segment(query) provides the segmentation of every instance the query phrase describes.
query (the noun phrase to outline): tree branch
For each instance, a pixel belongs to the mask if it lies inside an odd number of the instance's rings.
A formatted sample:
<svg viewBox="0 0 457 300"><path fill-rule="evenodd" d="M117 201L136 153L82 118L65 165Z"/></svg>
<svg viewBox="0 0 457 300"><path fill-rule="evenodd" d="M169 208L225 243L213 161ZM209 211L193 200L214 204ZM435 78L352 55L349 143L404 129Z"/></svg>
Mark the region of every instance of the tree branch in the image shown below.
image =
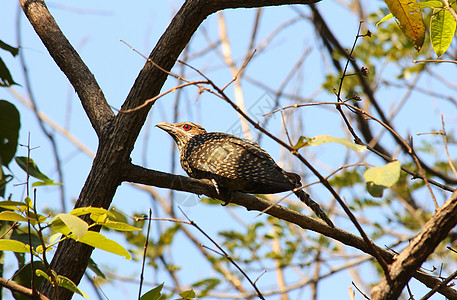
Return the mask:
<svg viewBox="0 0 457 300"><path fill-rule="evenodd" d="M36 32L49 52L51 56L62 71L67 77L77 93L80 99L86 113L96 133L100 137L104 127L108 125L109 121L113 119L114 115L106 101L102 91L92 74L79 55L64 35L53 18L42 0L19 0L25 14Z"/></svg>
<svg viewBox="0 0 457 300"><path fill-rule="evenodd" d="M304 229L308 229L321 234L338 241L348 246L355 248L373 256L373 252L363 239L350 233L338 228L332 228L328 226L321 221L307 216L300 213L277 204L272 206L272 202L251 195L238 192L232 192L230 196L224 195L222 196L218 194L211 181L206 179L201 180L148 169L128 163L121 168L122 179L126 181L193 193L199 195L203 194L209 197L224 201L228 200L233 204L237 204L244 207L249 211L263 211L267 214L294 224ZM441 282L435 277L420 271L414 271L418 268L409 271L409 274L430 288L434 288ZM394 260L394 255L390 252L373 244L378 253L383 256L387 263L392 263ZM438 290L443 295L451 299L457 299L457 291L449 287L444 287ZM453 214L445 219L449 221L452 217L457 223L457 217ZM444 225L440 221L439 226ZM457 200L452 201L457 203Z"/></svg>
<svg viewBox="0 0 457 300"><path fill-rule="evenodd" d="M8 280L4 278L0 277L0 285L7 288L12 291L25 295L33 299L45 300L49 300L49 298L39 293L38 294L34 294L32 289L23 286L16 283L16 282Z"/></svg>
<svg viewBox="0 0 457 300"><path fill-rule="evenodd" d="M412 272L416 271L439 244L447 236L449 232L457 223L457 190L435 213L433 217L426 223L423 229L395 259L389 267L389 272L390 280L384 276L380 283L372 289L371 295L373 300L380 299L398 299L404 287L408 282L411 277Z"/></svg>
<svg viewBox="0 0 457 300"><path fill-rule="evenodd" d="M42 0L20 0L24 12L54 60L70 81L77 92L88 117L99 138L99 146L92 167L76 203L76 207L90 206L108 208L121 181L119 171L121 165L128 161L134 145L152 104L140 110L127 114L119 114L115 116L109 107L94 77L61 31ZM151 53L148 60L138 76L122 107L123 110L139 106L146 100L158 95L168 75L166 71L170 71L182 51L201 23L212 13L227 8L242 8L294 4L307 4L317 2L313 0L199 0L187 0L177 13ZM67 240L59 244L51 265L57 273L67 277L77 285L84 273L93 248L73 241ZM45 281L39 290L52 299L56 297L54 287ZM65 289L59 289L58 299L70 299L73 293Z"/></svg>

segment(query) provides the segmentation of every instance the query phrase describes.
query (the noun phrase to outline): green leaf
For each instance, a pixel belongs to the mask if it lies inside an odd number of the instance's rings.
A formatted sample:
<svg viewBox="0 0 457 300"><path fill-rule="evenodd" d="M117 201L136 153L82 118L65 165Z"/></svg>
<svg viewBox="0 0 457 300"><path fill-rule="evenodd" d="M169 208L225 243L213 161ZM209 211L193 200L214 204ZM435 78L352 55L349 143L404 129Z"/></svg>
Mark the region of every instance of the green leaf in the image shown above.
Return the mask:
<svg viewBox="0 0 457 300"><path fill-rule="evenodd" d="M18 111L15 106L9 102L4 100L0 100L0 163L7 167L13 158L15 154L17 149L19 133L20 125L20 116Z"/></svg>
<svg viewBox="0 0 457 300"><path fill-rule="evenodd" d="M9 221L26 221L28 220L21 215L15 212L11 211L4 211L0 213L0 220Z"/></svg>
<svg viewBox="0 0 457 300"><path fill-rule="evenodd" d="M422 16L421 9L417 4L417 0L384 0L388 7L390 11L397 20L400 28L406 36L413 44L417 51L421 50L425 37L425 26L423 22Z"/></svg>
<svg viewBox="0 0 457 300"><path fill-rule="evenodd" d="M437 56L439 57L446 52L452 41L456 30L456 21L452 15L448 10L442 9L434 9L433 12L430 23L430 29L431 43L434 50Z"/></svg>
<svg viewBox="0 0 457 300"><path fill-rule="evenodd" d="M295 151L302 147L307 146L315 146L320 145L326 143L338 143L347 147L352 150L359 152L361 152L367 148L363 145L359 145L354 143L348 139L344 138L338 138L327 135L317 135L319 136L312 137L310 138L302 136L300 138L296 145L294 147Z"/></svg>
<svg viewBox="0 0 457 300"><path fill-rule="evenodd" d="M31 272L32 268L32 264L29 262L22 267L14 273L12 280L18 284L25 287L30 288L32 283L31 274L36 274ZM14 299L19 300L30 300L30 297L24 295L17 292L13 292ZM33 266L34 270L40 269L41 270L45 270L44 262L38 261L34 261ZM34 281L34 286L37 291L42 282L43 278L35 276Z"/></svg>
<svg viewBox="0 0 457 300"><path fill-rule="evenodd" d="M77 287L78 286L74 283L68 278L64 276L60 275L59 274L56 278L58 286L63 287L67 289L80 295L85 298L89 298L89 296Z"/></svg>
<svg viewBox="0 0 457 300"><path fill-rule="evenodd" d="M13 56L17 56L17 55L19 52L19 48L14 47L7 44L1 40L0 41L0 48L11 53Z"/></svg>
<svg viewBox="0 0 457 300"><path fill-rule="evenodd" d="M110 217L115 218L115 215L111 212L103 208L95 207L82 207L74 209L69 213L76 216L79 216L87 214L98 214L100 215L105 214L109 216Z"/></svg>
<svg viewBox="0 0 457 300"><path fill-rule="evenodd" d="M218 284L220 284L220 280L216 278L209 278L197 282L193 284L192 283L192 287L196 287L198 288L200 292L199 297L202 298L208 294L208 292L212 290L217 287Z"/></svg>
<svg viewBox="0 0 457 300"><path fill-rule="evenodd" d="M1 57L0 58L0 86L5 87L7 87L17 83L13 80L12 76L8 68Z"/></svg>
<svg viewBox="0 0 457 300"><path fill-rule="evenodd" d="M82 238L77 241L87 244L91 246L108 252L122 256L130 260L131 258L130 253L124 248L116 242L112 240L108 239L98 232L88 231Z"/></svg>
<svg viewBox="0 0 457 300"><path fill-rule="evenodd" d="M192 290L194 289L189 289L191 290L184 291L178 294L183 298L181 299L192 299L196 297L196 295L194 291Z"/></svg>
<svg viewBox="0 0 457 300"><path fill-rule="evenodd" d="M367 187L368 191L372 196L377 197L381 197L385 188L389 188L398 181L400 177L401 165L399 161L393 161L382 167L377 167L369 168L363 175L367 183Z"/></svg>
<svg viewBox="0 0 457 300"><path fill-rule="evenodd" d="M90 258L88 264L88 268L93 271L96 275L104 279L106 279L106 277L104 273L100 270L98 266L92 258Z"/></svg>
<svg viewBox="0 0 457 300"><path fill-rule="evenodd" d="M11 251L21 253L28 253L30 252L30 248L29 245L27 245L21 242L14 240L0 239L0 251Z"/></svg>
<svg viewBox="0 0 457 300"><path fill-rule="evenodd" d="M66 235L68 235L70 232L74 235L71 237L78 241L80 239L88 232L88 224L84 221L78 217L70 214L65 214L61 213L54 217L51 221L51 228L56 231L60 232ZM68 230L65 228L67 226Z"/></svg>
<svg viewBox="0 0 457 300"><path fill-rule="evenodd" d="M161 296L161 292L163 288L164 283L162 283L162 284L152 289L146 293L141 296L140 300L159 300Z"/></svg>
<svg viewBox="0 0 457 300"><path fill-rule="evenodd" d="M423 2L413 3L409 4L414 7L416 5L421 8L440 8L444 7L444 4L440 1L435 0L431 1Z"/></svg>
<svg viewBox="0 0 457 300"><path fill-rule="evenodd" d="M378 25L382 23L383 22L387 21L393 18L393 14L391 13L385 16L379 21L377 22L375 26L378 27Z"/></svg>
<svg viewBox="0 0 457 300"><path fill-rule="evenodd" d="M45 271L40 269L36 269L35 271L36 275L44 278L50 282L52 282L51 278L48 275Z"/></svg>
<svg viewBox="0 0 457 300"><path fill-rule="evenodd" d="M56 233L54 234L49 237L49 243L52 244L57 241L57 240L61 238L62 234L60 233Z"/></svg>
<svg viewBox="0 0 457 300"><path fill-rule="evenodd" d="M26 172L28 171L30 176L31 176L40 180L50 182L54 182L46 176L46 175L41 172L36 164L32 159L28 159L27 157L16 157L15 159L18 165Z"/></svg>
<svg viewBox="0 0 457 300"><path fill-rule="evenodd" d="M66 277L61 275L57 275L54 271L52 271L56 279L56 282L57 286L63 287L73 292L77 293L85 298L89 298L87 294L86 294L77 287L70 279ZM43 277L50 282L52 282L51 279L48 274L41 270L37 269L36 272L37 275Z"/></svg>
<svg viewBox="0 0 457 300"><path fill-rule="evenodd" d="M0 207L3 208L11 210L24 211L28 210L27 209L27 205L26 204L22 202L10 201L0 201Z"/></svg>

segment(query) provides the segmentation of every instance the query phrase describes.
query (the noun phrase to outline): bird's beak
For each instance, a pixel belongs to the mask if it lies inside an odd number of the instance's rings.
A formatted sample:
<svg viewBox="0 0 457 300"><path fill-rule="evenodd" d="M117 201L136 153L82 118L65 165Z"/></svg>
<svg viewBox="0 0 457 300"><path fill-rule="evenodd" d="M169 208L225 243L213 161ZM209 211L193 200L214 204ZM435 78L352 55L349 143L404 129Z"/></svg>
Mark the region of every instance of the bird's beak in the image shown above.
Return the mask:
<svg viewBox="0 0 457 300"><path fill-rule="evenodd" d="M169 132L173 129L173 125L171 123L163 122L159 122L161 123L157 123L155 126L165 131Z"/></svg>

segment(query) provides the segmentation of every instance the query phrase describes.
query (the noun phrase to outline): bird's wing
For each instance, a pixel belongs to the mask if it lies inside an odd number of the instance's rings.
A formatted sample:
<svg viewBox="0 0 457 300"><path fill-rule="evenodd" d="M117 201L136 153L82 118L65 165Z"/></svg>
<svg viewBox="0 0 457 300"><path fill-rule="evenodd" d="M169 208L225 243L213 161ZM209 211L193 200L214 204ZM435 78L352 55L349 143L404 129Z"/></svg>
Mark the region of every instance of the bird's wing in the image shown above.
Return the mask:
<svg viewBox="0 0 457 300"><path fill-rule="evenodd" d="M264 150L255 142L251 140L247 139L243 139L233 136L232 136L230 140L231 142L248 151L253 155L263 160L268 160L274 162L274 161L268 153Z"/></svg>
<svg viewBox="0 0 457 300"><path fill-rule="evenodd" d="M237 154L244 150L239 145L222 140L213 139L210 141L206 141L202 142L211 144L209 146L203 145L197 150L190 153L189 158L190 164L193 169L219 175L219 176L236 179L235 171L239 164L237 160ZM208 148L208 152L204 151Z"/></svg>

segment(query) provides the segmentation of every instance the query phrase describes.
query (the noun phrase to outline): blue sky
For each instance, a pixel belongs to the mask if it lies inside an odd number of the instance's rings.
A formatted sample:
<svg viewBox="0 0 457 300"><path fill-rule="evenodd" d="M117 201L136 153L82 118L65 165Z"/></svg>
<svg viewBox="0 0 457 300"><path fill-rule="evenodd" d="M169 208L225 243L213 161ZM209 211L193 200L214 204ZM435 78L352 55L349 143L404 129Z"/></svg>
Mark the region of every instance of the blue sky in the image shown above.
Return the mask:
<svg viewBox="0 0 457 300"><path fill-rule="evenodd" d="M110 105L119 109L144 63L143 58L119 40L123 40L147 56L181 4L181 1L73 1L67 3L49 2L48 6L62 30L94 74ZM309 21L299 20L270 41L264 53L254 56L246 70L249 77L277 89L304 51L311 51L300 70L287 85L287 92L308 96L320 90L325 71L331 69L330 62L323 59L322 48ZM55 122L66 128L82 143L95 152L97 145L97 139L72 88L63 74L54 63L24 16L20 18L23 47L35 97L39 104L39 109ZM172 120L175 92L161 99L153 108L146 125L139 138L131 158L135 163L157 170L170 171L172 140L168 135L153 126L157 122ZM184 95L179 112L179 121L189 120L203 125L210 131L229 131L239 120L237 114L226 103L207 93L199 96L195 87L183 91ZM443 100L418 94L413 101L409 101L396 118L399 132L412 134L439 129L441 125L440 114L444 112L449 131L455 128L455 106ZM29 109L18 102L8 90L0 88L0 98L13 102L20 110L22 123L20 142L25 143L30 132L32 146L39 146L31 155L43 171L52 178L57 177L50 146L37 125L36 119ZM91 158L79 151L66 137L56 134L64 166L67 207L71 207L81 188L91 167ZM337 114L328 107L316 107L296 112L301 117L293 136L303 135L310 136L321 134L345 137L346 133ZM233 54L239 67L248 46L255 10L239 9L224 12ZM183 206L186 213L212 236L217 237L216 232L224 228L233 229L243 227L233 222L226 208L201 204L196 197L192 196L195 201ZM324 1L317 5L338 38L347 47L351 47L359 22L346 9L332 1ZM180 274L187 284L196 276L213 271L201 267L197 259L198 251L182 238L182 245L173 249L176 264L185 266ZM127 213L146 212L151 205L150 197L125 183L117 191L113 204ZM222 87L232 79L229 68L225 66L217 52L187 61L200 70ZM298 16L290 7L265 8L258 34L258 46L285 20ZM346 151L342 146L326 146L308 150L314 163L318 155L318 170L329 172L342 164ZM7 0L0 11L0 28L4 28L0 38L11 45L16 46L16 23L18 3ZM273 97L262 88L244 80L242 84L246 107L254 107L250 114L260 119L257 103L262 103L261 112L267 111ZM218 39L217 15L213 15L206 20L190 43L189 54L197 53ZM350 283L349 274L344 272L322 282L320 300L345 294ZM127 275L139 273L139 266L96 249L92 258L102 265L120 270ZM57 189L53 187L44 187L38 191L40 208L61 209ZM126 298L135 297L137 284L118 283L103 287L111 300L122 294ZM379 93L380 105L390 108L402 94L393 88ZM24 83L18 60L2 52L2 56L17 82ZM260 143L279 161L287 154L266 137ZM248 222L257 222L256 213L250 213L240 208L227 208ZM280 119L278 114L270 121L268 129L284 138ZM441 84L429 79L420 79L421 86L445 92ZM437 72L453 81L453 66L442 66ZM305 170L294 159L289 157L286 162L287 166L298 173ZM23 194L23 186L15 186L8 189L19 201ZM394 74L398 67L394 62L384 62L387 66L384 74ZM319 193L317 198L325 203L330 201L327 191L316 188ZM321 101L334 101L334 96L319 91L317 99ZM13 171L18 183L24 180L24 175L14 166ZM373 277L373 268L362 268L363 277ZM355 228L338 219L337 224L355 233ZM187 69L185 74L188 79L198 79L197 73ZM93 297L93 292L84 281L80 288ZM163 273L157 273L157 282L170 281ZM372 12L379 3L365 3L367 11ZM171 89L177 82L170 78L163 90ZM15 86L14 91L26 96L24 86ZM26 148L20 147L17 155L26 155ZM151 270L146 271L147 278L156 278ZM178 198L188 199L188 194L178 193ZM14 269L14 259L10 258L9 270ZM266 275L264 281L266 286L273 279ZM299 7L307 16L311 12L305 7ZM185 174L178 165L174 173ZM226 92L233 97L233 84ZM378 159L370 157L372 164L381 163ZM305 180L311 182L316 179L309 175ZM284 99L280 105L293 104ZM178 63L172 71L180 72ZM423 137L414 137L419 144ZM418 285L417 296L423 293ZM162 195L168 195L168 191L160 190ZM309 290L305 288L304 295L308 295Z"/></svg>

